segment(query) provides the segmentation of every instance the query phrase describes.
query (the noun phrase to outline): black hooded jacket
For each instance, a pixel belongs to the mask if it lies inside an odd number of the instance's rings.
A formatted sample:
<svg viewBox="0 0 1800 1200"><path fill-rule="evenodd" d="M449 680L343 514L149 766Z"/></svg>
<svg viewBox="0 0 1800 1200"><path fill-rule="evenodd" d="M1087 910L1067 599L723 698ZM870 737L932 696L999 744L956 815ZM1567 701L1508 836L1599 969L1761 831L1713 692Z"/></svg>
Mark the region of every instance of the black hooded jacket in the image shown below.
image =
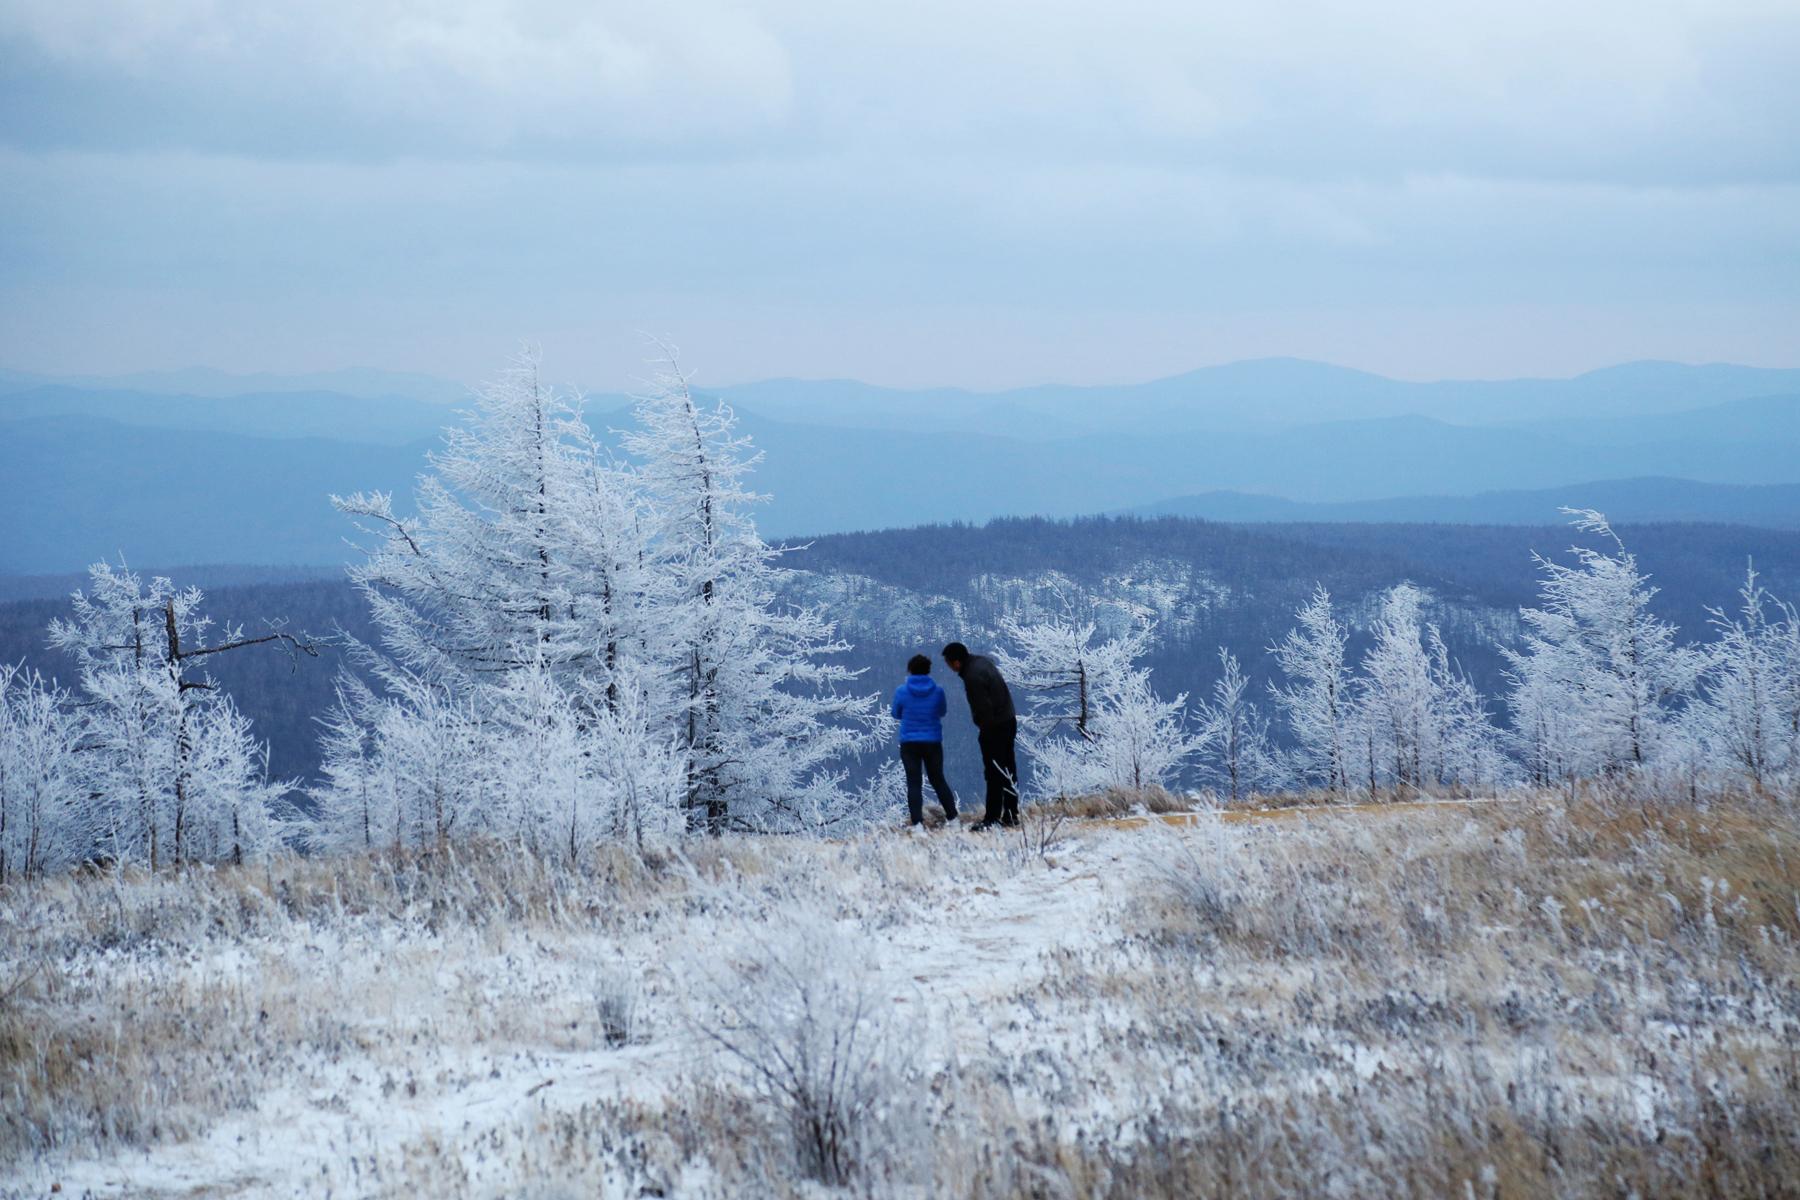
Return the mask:
<svg viewBox="0 0 1800 1200"><path fill-rule="evenodd" d="M1016 714L1008 686L995 664L987 656L971 655L964 664L960 673L974 723L978 728L987 729L1016 719Z"/></svg>

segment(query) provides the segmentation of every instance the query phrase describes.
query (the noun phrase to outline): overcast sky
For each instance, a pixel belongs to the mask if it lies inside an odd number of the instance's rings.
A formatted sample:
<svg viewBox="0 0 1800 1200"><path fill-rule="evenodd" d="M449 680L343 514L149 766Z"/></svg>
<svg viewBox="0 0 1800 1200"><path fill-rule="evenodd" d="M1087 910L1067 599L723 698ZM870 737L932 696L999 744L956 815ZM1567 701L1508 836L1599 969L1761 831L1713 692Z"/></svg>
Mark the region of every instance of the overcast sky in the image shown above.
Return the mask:
<svg viewBox="0 0 1800 1200"><path fill-rule="evenodd" d="M478 378L531 338L557 377L613 388L637 372L640 330L672 336L709 383L788 375L973 386L1139 379L1264 354L1313 357L1410 378L1560 374L1643 357L1800 364L1800 0L1369 0L1365 4L1188 0L911 0L905 3L502 0L7 0L0 8L0 365L71 373L202 365L250 371L369 365Z"/></svg>

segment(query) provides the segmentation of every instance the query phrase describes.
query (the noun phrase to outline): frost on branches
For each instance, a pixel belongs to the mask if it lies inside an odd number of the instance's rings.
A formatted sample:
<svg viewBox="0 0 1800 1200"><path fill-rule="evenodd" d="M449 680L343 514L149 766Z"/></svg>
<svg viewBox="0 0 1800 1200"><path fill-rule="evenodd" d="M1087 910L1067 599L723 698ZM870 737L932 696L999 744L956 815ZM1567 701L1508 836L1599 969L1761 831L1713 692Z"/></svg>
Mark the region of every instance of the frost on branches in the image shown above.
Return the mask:
<svg viewBox="0 0 1800 1200"><path fill-rule="evenodd" d="M672 362L659 374L618 459L586 423L579 400L543 386L529 357L484 391L420 482L415 516L400 516L386 494L363 494L333 499L374 540L352 576L368 598L383 644L360 652L380 689L347 680L328 723L318 845L433 846L473 833L514 841L535 853L578 857L597 840L661 841L688 829L779 828L846 815L837 761L866 744L873 702L842 690L852 673L827 659L845 648L819 612L780 606L778 555L757 536L744 480L756 461L728 409L698 402Z"/></svg>
<svg viewBox="0 0 1800 1200"><path fill-rule="evenodd" d="M594 680L611 690L623 662L642 658L646 615L629 472L610 462L582 418L580 401L540 384L535 360L526 358L478 393L462 424L448 429L415 493L416 516L402 517L384 492L332 498L371 540L366 558L349 572L367 599L387 657L398 669L472 695L520 670L543 668L555 677Z"/></svg>
<svg viewBox="0 0 1800 1200"><path fill-rule="evenodd" d="M66 771L76 785L77 807L61 816L55 857L64 863L96 855L157 869L200 861L243 861L269 853L280 843L280 800L292 786L266 778L266 748L254 741L249 724L204 669L209 656L261 645L276 645L296 653L314 654L311 645L281 630L250 636L238 627L215 630L213 620L199 612L204 597L198 589L178 589L165 577L145 582L133 572L98 563L90 569L90 592L73 594L73 615L50 624L50 642L75 656L82 695L76 711L79 747Z"/></svg>
<svg viewBox="0 0 1800 1200"><path fill-rule="evenodd" d="M759 499L744 483L759 458L736 429L735 415L721 402L701 403L671 354L636 407L637 427L626 434L623 445L638 463L646 554L653 581L658 650L673 669L674 691L667 705L684 759L689 820L714 832L729 828L790 828L837 815L844 777L834 764L871 744L878 712L876 698L847 692L856 673L829 659L847 648L820 609L784 606L777 593L786 573L777 563L782 551L769 547L756 532L750 509Z"/></svg>
<svg viewBox="0 0 1800 1200"><path fill-rule="evenodd" d="M1286 718L1295 744L1294 763L1303 779L1341 795L1349 789L1349 756L1347 733L1352 706L1349 672L1346 663L1348 632L1333 614L1331 596L1323 586L1316 586L1312 597L1296 614L1298 625L1269 650L1287 681L1285 686L1271 684L1271 695Z"/></svg>
<svg viewBox="0 0 1800 1200"><path fill-rule="evenodd" d="M13 878L37 876L78 856L88 839L84 825L90 813L80 801L82 793L75 757L81 731L65 693L34 672L0 664L0 885Z"/></svg>
<svg viewBox="0 0 1800 1200"><path fill-rule="evenodd" d="M1479 694L1453 661L1436 625L1422 622L1423 593L1411 584L1400 584L1386 592L1374 630L1375 642L1362 663L1352 715L1354 738L1371 797L1384 786L1399 795L1490 786L1504 779L1507 767L1499 749L1499 735Z"/></svg>
<svg viewBox="0 0 1800 1200"><path fill-rule="evenodd" d="M1714 608L1710 615L1719 636L1707 653L1698 699L1690 710L1689 730L1700 755L1720 773L1760 791L1790 778L1800 763L1800 616L1792 606L1773 601L1759 583L1752 565L1739 592L1740 604L1735 616Z"/></svg>
<svg viewBox="0 0 1800 1200"><path fill-rule="evenodd" d="M1574 546L1572 566L1539 555L1541 607L1522 610L1526 633L1521 647L1504 651L1509 667L1514 733L1528 776L1539 785L1568 779L1616 776L1655 765L1662 755L1682 749L1681 711L1706 660L1699 650L1677 644L1675 627L1651 613L1650 603L1656 591L1604 517L1595 511L1568 509L1576 529L1600 537L1603 549Z"/></svg>
<svg viewBox="0 0 1800 1200"><path fill-rule="evenodd" d="M1269 739L1269 723L1249 697L1249 682L1242 672L1239 660L1222 647L1219 652L1221 672L1210 697L1200 708L1200 744L1210 750L1214 778L1224 790L1228 799L1234 802L1256 790L1279 785L1284 775L1280 759Z"/></svg>
<svg viewBox="0 0 1800 1200"><path fill-rule="evenodd" d="M672 741L649 728L643 688L619 686L609 704L604 692L574 698L549 671L536 666L509 673L490 695L462 696L442 685L389 668L384 697L350 677L341 681L338 700L325 724L325 784L314 792L318 815L308 840L318 850L436 848L476 833L514 843L537 855L577 862L598 839L614 840L641 848L677 836L680 824L679 764Z"/></svg>
<svg viewBox="0 0 1800 1200"><path fill-rule="evenodd" d="M1116 637L1100 637L1096 621L1063 617L1035 623L1004 621L1001 631L1011 645L998 651L999 663L1011 686L1025 700L1024 743L1034 762L1033 789L1046 799L1112 791L1133 793L1169 788L1201 746L1185 720L1186 695L1164 702L1152 690L1149 670L1138 662L1150 645L1153 629L1146 621Z"/></svg>

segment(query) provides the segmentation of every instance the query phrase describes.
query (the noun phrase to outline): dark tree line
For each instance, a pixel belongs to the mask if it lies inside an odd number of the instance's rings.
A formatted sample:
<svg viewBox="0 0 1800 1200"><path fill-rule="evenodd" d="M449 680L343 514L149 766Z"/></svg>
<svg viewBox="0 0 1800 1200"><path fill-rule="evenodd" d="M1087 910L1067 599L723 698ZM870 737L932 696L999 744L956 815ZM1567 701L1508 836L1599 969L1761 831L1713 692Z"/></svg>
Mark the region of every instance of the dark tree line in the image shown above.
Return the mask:
<svg viewBox="0 0 1800 1200"><path fill-rule="evenodd" d="M1266 648L1283 634L1317 582L1328 587L1351 621L1350 656L1367 652L1373 597L1393 583L1408 579L1432 593L1438 619L1464 668L1484 694L1497 697L1505 689L1496 634L1516 634L1517 610L1535 598L1530 552L1558 553L1578 537L1566 527L1411 525L1230 525L1186 519L1057 521L1029 518L819 537L786 561L811 572L857 574L914 591L957 598L973 621L992 629L1005 614L998 598L973 584L982 575L1028 578L1053 570L1089 586L1151 558L1191 564L1227 591L1228 597L1187 628L1164 627L1145 659L1162 689L1204 694L1218 676L1221 645L1240 659L1259 693L1269 676ZM1653 603L1657 612L1696 636L1704 634L1707 606L1731 606L1733 588L1751 556L1771 593L1800 595L1800 534L1731 525L1641 525L1623 530L1661 588ZM319 661L296 673L282 656L221 656L210 668L270 746L270 773L277 778L317 777L320 718L334 703L334 675L345 662L342 648L321 639ZM291 627L322 635L340 629L365 642L374 639L367 607L347 581L266 577L234 585L229 574L209 577L209 601L224 612L284 618ZM72 683L72 666L45 643L46 624L67 610L66 595L0 602L0 662L23 662ZM864 627L870 614L844 613L848 666L868 668L871 688L890 686L911 653L934 651L964 630L935 630L925 644L884 637ZM952 740L952 767L973 778L978 764L954 758L965 740Z"/></svg>

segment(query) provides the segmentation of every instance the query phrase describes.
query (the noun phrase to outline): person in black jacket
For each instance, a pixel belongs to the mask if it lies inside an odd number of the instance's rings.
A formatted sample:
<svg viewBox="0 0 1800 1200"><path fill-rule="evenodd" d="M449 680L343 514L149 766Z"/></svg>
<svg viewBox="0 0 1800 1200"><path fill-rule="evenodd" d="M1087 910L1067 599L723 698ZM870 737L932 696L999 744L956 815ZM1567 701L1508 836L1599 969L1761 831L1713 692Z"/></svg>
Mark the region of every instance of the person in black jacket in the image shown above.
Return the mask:
<svg viewBox="0 0 1800 1200"><path fill-rule="evenodd" d="M985 817L971 829L984 830L996 825L1015 826L1019 823L1015 743L1017 732L1016 714L1008 686L995 664L987 656L971 655L964 643L952 642L941 651L944 661L963 681L983 760L987 792Z"/></svg>

